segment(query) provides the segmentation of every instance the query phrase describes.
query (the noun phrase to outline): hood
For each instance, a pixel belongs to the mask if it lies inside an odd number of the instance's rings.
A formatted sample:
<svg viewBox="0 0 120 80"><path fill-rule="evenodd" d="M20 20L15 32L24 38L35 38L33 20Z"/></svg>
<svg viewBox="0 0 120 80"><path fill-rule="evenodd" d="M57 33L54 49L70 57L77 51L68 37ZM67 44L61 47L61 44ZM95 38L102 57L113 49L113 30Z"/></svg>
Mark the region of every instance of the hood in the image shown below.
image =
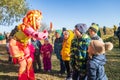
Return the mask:
<svg viewBox="0 0 120 80"><path fill-rule="evenodd" d="M74 38L74 34L73 31L69 30L66 31L68 31L70 36L69 37L67 40L72 40Z"/></svg>
<svg viewBox="0 0 120 80"><path fill-rule="evenodd" d="M104 65L106 62L106 58L104 54L100 54L100 55L95 56L94 55L92 59L96 62L101 65Z"/></svg>

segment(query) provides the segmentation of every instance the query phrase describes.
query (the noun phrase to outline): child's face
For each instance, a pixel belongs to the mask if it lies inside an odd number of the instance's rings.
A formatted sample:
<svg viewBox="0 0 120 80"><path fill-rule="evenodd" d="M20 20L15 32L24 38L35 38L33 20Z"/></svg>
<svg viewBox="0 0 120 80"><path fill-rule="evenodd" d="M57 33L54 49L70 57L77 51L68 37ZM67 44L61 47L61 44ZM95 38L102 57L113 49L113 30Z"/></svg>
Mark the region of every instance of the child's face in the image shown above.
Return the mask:
<svg viewBox="0 0 120 80"><path fill-rule="evenodd" d="M69 32L65 31L64 34L64 39L68 39L69 37Z"/></svg>
<svg viewBox="0 0 120 80"><path fill-rule="evenodd" d="M60 34L56 32L55 35L56 38L60 38Z"/></svg>
<svg viewBox="0 0 120 80"><path fill-rule="evenodd" d="M94 53L93 49L91 45L89 45L88 48L88 53L92 55Z"/></svg>
<svg viewBox="0 0 120 80"><path fill-rule="evenodd" d="M88 31L90 36L91 36L96 33L92 30L90 28Z"/></svg>
<svg viewBox="0 0 120 80"><path fill-rule="evenodd" d="M44 40L44 44L48 44L50 42L48 40Z"/></svg>
<svg viewBox="0 0 120 80"><path fill-rule="evenodd" d="M83 35L75 28L74 32L76 36L81 37Z"/></svg>

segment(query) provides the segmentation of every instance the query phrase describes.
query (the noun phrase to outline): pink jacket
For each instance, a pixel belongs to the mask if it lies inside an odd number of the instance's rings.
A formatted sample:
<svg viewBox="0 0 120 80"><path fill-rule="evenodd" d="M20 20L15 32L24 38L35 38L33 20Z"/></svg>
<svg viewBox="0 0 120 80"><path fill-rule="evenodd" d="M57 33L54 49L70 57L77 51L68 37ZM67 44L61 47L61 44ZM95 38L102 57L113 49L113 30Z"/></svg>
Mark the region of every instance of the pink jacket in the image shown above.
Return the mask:
<svg viewBox="0 0 120 80"><path fill-rule="evenodd" d="M51 56L53 49L51 44L44 44L41 46L41 50L40 51L43 57L47 57Z"/></svg>

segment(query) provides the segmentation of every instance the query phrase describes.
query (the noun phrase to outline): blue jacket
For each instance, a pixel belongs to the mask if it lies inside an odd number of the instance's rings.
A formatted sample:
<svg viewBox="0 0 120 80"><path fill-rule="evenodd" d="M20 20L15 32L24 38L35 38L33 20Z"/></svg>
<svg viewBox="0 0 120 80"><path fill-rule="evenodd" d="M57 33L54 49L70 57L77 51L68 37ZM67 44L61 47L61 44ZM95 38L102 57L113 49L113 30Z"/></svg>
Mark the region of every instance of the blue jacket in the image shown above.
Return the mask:
<svg viewBox="0 0 120 80"><path fill-rule="evenodd" d="M39 40L35 40L35 41L31 39L31 42L35 48L34 56L35 55L37 55L35 56L40 55L40 50L42 45L40 41Z"/></svg>
<svg viewBox="0 0 120 80"><path fill-rule="evenodd" d="M105 73L104 66L106 62L106 58L104 54L99 54L101 55L93 56L93 58L88 60L87 65L87 79L85 80L108 80L106 74Z"/></svg>
<svg viewBox="0 0 120 80"><path fill-rule="evenodd" d="M40 51L41 46L41 42L38 40L33 41L35 40L31 40L31 43L34 45L35 49L39 49Z"/></svg>

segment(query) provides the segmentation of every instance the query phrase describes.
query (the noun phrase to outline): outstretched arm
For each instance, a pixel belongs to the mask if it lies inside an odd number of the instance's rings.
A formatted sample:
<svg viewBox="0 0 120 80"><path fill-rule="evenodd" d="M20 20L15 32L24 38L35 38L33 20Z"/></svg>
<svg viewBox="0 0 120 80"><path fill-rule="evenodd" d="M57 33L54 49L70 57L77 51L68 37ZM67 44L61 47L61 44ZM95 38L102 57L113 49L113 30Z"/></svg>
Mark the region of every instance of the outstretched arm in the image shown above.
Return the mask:
<svg viewBox="0 0 120 80"><path fill-rule="evenodd" d="M29 27L27 29L26 27L24 31L25 33L25 34L29 35L39 40L40 40L44 39L48 37L48 33L45 29L43 32L38 32L33 29L34 28Z"/></svg>

